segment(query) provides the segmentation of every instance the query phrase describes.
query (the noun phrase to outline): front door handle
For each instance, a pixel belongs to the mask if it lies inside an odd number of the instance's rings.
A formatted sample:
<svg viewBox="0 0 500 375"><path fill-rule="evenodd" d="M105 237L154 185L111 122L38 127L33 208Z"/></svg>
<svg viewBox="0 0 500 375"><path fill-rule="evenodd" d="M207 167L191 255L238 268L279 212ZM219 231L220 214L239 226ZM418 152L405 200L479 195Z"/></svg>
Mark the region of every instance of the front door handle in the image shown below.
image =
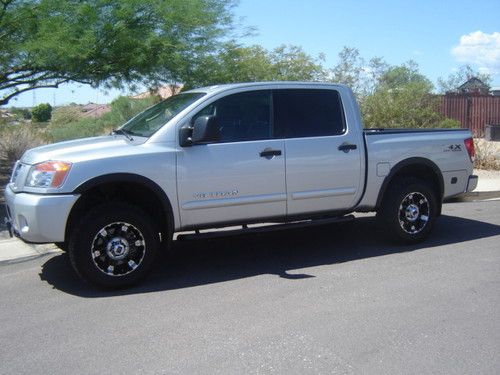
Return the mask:
<svg viewBox="0 0 500 375"><path fill-rule="evenodd" d="M353 144L350 144L346 142L338 146L338 150L346 153L350 151L350 150L354 150L357 149L357 145Z"/></svg>
<svg viewBox="0 0 500 375"><path fill-rule="evenodd" d="M265 149L259 153L260 157L271 158L275 156L279 156L282 155L282 151L269 148L267 148Z"/></svg>

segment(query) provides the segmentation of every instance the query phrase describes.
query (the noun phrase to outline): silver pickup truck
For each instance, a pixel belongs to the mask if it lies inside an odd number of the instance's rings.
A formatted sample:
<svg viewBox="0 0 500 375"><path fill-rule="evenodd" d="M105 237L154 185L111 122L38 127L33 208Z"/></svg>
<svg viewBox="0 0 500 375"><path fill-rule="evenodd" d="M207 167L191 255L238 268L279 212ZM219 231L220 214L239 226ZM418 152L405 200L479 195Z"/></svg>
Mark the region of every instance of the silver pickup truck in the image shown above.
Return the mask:
<svg viewBox="0 0 500 375"><path fill-rule="evenodd" d="M358 106L350 89L344 85L288 82L270 82L222 85L192 90L172 97L144 111L107 136L57 143L28 150L16 164L6 191L8 222L12 232L26 242L41 243L54 242L68 252L73 266L80 277L94 285L107 288L124 287L135 283L147 274L159 250L167 249L175 232L215 228L256 223L310 223L340 220L353 212L376 212L384 231L397 240L410 243L424 240L440 213L443 199L474 190L478 178L472 175L473 143L469 130L363 129Z"/></svg>

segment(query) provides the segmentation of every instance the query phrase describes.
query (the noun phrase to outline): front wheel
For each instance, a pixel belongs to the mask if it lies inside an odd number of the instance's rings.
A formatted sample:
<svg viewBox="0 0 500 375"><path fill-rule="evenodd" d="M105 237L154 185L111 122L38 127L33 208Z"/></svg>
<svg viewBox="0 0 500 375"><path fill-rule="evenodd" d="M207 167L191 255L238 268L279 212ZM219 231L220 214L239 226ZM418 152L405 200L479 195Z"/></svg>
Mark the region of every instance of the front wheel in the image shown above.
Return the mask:
<svg viewBox="0 0 500 375"><path fill-rule="evenodd" d="M146 276L152 265L159 248L158 232L149 218L142 210L124 203L111 203L96 207L86 214L74 228L71 234L69 242L69 256L74 269L81 278L93 285L105 288L121 288L133 285Z"/></svg>
<svg viewBox="0 0 500 375"><path fill-rule="evenodd" d="M423 240L429 235L437 215L437 209L438 205L435 191L423 181L419 179L409 177L407 178L398 178L393 182L386 192L377 216L384 232L388 234L393 239L399 242L410 243L415 243Z"/></svg>

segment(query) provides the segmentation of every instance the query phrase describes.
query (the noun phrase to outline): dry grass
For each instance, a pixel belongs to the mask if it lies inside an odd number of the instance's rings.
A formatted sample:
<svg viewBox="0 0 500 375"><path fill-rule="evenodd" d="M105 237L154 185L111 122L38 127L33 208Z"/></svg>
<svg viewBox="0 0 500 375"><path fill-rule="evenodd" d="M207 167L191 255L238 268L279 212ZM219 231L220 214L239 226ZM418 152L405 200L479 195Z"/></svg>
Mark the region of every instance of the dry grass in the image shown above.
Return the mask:
<svg viewBox="0 0 500 375"><path fill-rule="evenodd" d="M474 168L478 169L489 170L500 170L500 142L487 141L479 138L475 138L474 141L475 151L475 155Z"/></svg>
<svg viewBox="0 0 500 375"><path fill-rule="evenodd" d="M4 198L4 189L9 179L14 164L23 154L26 150L37 146L43 143L37 131L30 128L29 125L14 125L3 129L0 135L0 203L2 203Z"/></svg>
<svg viewBox="0 0 500 375"><path fill-rule="evenodd" d="M37 146L43 143L37 132L32 130L28 126L18 125L20 126L11 127L3 131L0 137L0 159L5 160L8 164L13 165L16 160L20 159L23 154L26 150Z"/></svg>

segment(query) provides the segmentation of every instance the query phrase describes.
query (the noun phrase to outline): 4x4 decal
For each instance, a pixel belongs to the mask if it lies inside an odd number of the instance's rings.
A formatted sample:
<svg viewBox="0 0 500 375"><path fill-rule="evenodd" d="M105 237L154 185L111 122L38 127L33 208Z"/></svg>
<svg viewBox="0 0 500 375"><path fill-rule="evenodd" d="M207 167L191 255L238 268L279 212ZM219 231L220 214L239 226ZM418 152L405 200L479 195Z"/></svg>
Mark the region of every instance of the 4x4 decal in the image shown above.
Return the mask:
<svg viewBox="0 0 500 375"><path fill-rule="evenodd" d="M444 150L444 152L458 152L462 151L462 149L460 144L451 144L453 145L446 146Z"/></svg>

